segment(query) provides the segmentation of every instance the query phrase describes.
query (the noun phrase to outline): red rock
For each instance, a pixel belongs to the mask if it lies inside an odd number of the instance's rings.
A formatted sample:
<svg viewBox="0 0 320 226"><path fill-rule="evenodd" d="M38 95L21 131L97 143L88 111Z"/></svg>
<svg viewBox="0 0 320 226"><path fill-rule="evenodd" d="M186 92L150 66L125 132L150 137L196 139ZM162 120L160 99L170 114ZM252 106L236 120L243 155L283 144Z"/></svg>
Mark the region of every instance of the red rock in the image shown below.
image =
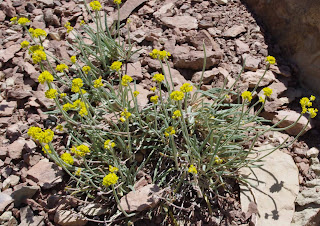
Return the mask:
<svg viewBox="0 0 320 226"><path fill-rule="evenodd" d="M7 145L8 155L11 159L20 159L22 156L22 152L24 148L26 141L23 139L18 139L8 146Z"/></svg>
<svg viewBox="0 0 320 226"><path fill-rule="evenodd" d="M17 102L15 101L10 101L8 102L4 100L0 104L0 117L8 116L12 116L13 112L16 110L17 106Z"/></svg>
<svg viewBox="0 0 320 226"><path fill-rule="evenodd" d="M0 56L0 60L4 61L2 62L6 62L8 61L14 57L15 53L17 53L21 48L20 44L15 44L17 45L13 45L8 48L3 52L5 53Z"/></svg>
<svg viewBox="0 0 320 226"><path fill-rule="evenodd" d="M246 32L246 28L242 25L234 25L223 33L223 36L228 37L236 37L242 33Z"/></svg>
<svg viewBox="0 0 320 226"><path fill-rule="evenodd" d="M133 77L134 79L139 81L143 79L143 77L141 67L141 63L138 61L134 63L128 63L127 66L127 74Z"/></svg>
<svg viewBox="0 0 320 226"><path fill-rule="evenodd" d="M12 4L13 3L9 0L5 1L3 1L1 5L1 7L3 11L5 14L6 15L11 18L15 16L16 16L16 11Z"/></svg>
<svg viewBox="0 0 320 226"><path fill-rule="evenodd" d="M171 28L178 28L184 30L189 30L196 29L198 28L198 24L197 19L191 16L176 16L172 17L165 17L161 18L162 23L167 26Z"/></svg>

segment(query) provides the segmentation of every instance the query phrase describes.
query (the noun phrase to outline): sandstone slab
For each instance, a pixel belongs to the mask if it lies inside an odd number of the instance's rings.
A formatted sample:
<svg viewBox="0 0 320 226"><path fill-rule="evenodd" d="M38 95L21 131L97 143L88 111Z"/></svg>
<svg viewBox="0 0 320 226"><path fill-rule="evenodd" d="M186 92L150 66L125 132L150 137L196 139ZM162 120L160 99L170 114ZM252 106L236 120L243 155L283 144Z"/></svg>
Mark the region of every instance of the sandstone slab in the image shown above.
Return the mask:
<svg viewBox="0 0 320 226"><path fill-rule="evenodd" d="M197 19L191 16L175 16L173 17L165 17L161 18L162 23L167 26L171 28L176 28L186 30L198 29L198 24Z"/></svg>

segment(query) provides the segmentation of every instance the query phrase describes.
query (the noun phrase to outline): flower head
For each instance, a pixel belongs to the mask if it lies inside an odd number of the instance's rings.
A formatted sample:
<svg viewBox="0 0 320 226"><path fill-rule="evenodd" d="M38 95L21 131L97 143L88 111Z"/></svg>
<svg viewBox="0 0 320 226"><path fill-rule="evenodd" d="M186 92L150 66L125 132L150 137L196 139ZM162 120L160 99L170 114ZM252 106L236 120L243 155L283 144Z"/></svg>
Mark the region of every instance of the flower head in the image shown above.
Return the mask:
<svg viewBox="0 0 320 226"><path fill-rule="evenodd" d="M45 93L45 97L49 99L54 99L55 98L57 94L57 90L55 89L48 89Z"/></svg>
<svg viewBox="0 0 320 226"><path fill-rule="evenodd" d="M43 30L39 28L33 29L34 28L29 28L29 31L32 37L36 38L41 37L41 36L46 37L47 35L46 31Z"/></svg>
<svg viewBox="0 0 320 226"><path fill-rule="evenodd" d="M175 127L169 126L165 131L164 135L167 137L171 136L169 135L174 135L176 132L174 128Z"/></svg>
<svg viewBox="0 0 320 226"><path fill-rule="evenodd" d="M85 74L89 74L88 73L91 69L91 67L89 66L83 66L82 70Z"/></svg>
<svg viewBox="0 0 320 226"><path fill-rule="evenodd" d="M24 41L20 43L21 47L21 48L25 48L29 46L29 42L25 40L26 41Z"/></svg>
<svg viewBox="0 0 320 226"><path fill-rule="evenodd" d="M83 169L79 168L73 173L77 176L80 176L82 170Z"/></svg>
<svg viewBox="0 0 320 226"><path fill-rule="evenodd" d="M75 64L77 59L76 60L76 56L72 56L71 55L70 60L73 64Z"/></svg>
<svg viewBox="0 0 320 226"><path fill-rule="evenodd" d="M311 100L309 101L313 101L317 98L315 96L311 95L309 99Z"/></svg>
<svg viewBox="0 0 320 226"><path fill-rule="evenodd" d="M318 110L317 108L308 108L308 113L309 113L311 118L312 118L316 117Z"/></svg>
<svg viewBox="0 0 320 226"><path fill-rule="evenodd" d="M109 140L106 140L104 144L104 148L110 150L110 149L115 147L115 143L112 141L108 139Z"/></svg>
<svg viewBox="0 0 320 226"><path fill-rule="evenodd" d="M28 18L22 17L18 19L18 24L22 25L23 26L30 22L30 20Z"/></svg>
<svg viewBox="0 0 320 226"><path fill-rule="evenodd" d="M182 116L182 114L180 110L177 110L173 112L173 114L172 118L174 119L178 118Z"/></svg>
<svg viewBox="0 0 320 226"><path fill-rule="evenodd" d="M109 171L112 173L117 172L119 169L116 167L109 165Z"/></svg>
<svg viewBox="0 0 320 226"><path fill-rule="evenodd" d="M249 103L252 99L252 93L249 91L244 91L241 96L242 96L243 100L247 100Z"/></svg>
<svg viewBox="0 0 320 226"><path fill-rule="evenodd" d="M164 80L164 76L165 75L161 74L158 73L154 75L152 79L154 81L160 83Z"/></svg>
<svg viewBox="0 0 320 226"><path fill-rule="evenodd" d="M128 75L124 75L122 78L121 84L123 85L121 86L128 86L129 83L133 81L132 77Z"/></svg>
<svg viewBox="0 0 320 226"><path fill-rule="evenodd" d="M35 46L30 46L29 51L29 53L33 53L38 50L42 50L40 51L44 50L44 47L40 45L33 45Z"/></svg>
<svg viewBox="0 0 320 226"><path fill-rule="evenodd" d="M134 91L133 93L134 97L136 97L141 93L138 91Z"/></svg>
<svg viewBox="0 0 320 226"><path fill-rule="evenodd" d="M56 126L56 130L60 131L61 132L62 132L64 127L62 126L64 125L59 124Z"/></svg>
<svg viewBox="0 0 320 226"><path fill-rule="evenodd" d="M45 154L50 153L51 155L52 152L49 145L47 144L43 146L42 150Z"/></svg>
<svg viewBox="0 0 320 226"><path fill-rule="evenodd" d="M300 99L300 103L302 108L302 114L303 114L307 112L307 108L312 106L312 102L308 99L310 98L304 97Z"/></svg>
<svg viewBox="0 0 320 226"><path fill-rule="evenodd" d="M35 50L37 51L34 51L32 55L32 59L34 64L40 63L42 60L46 60L47 59L46 57L46 53L44 51L40 50Z"/></svg>
<svg viewBox="0 0 320 226"><path fill-rule="evenodd" d="M70 165L73 165L74 161L74 160L70 153L64 153L61 155L61 159L66 163Z"/></svg>
<svg viewBox="0 0 320 226"><path fill-rule="evenodd" d="M65 64L60 64L56 66L56 71L61 72L65 71L63 70L68 70L68 66Z"/></svg>
<svg viewBox="0 0 320 226"><path fill-rule="evenodd" d="M118 180L118 176L114 173L110 173L104 177L103 180L102 184L106 187L108 187L108 186L116 184Z"/></svg>
<svg viewBox="0 0 320 226"><path fill-rule="evenodd" d="M91 3L90 1L90 6L93 11L99 11L101 9L101 5L99 1L92 1Z"/></svg>
<svg viewBox="0 0 320 226"><path fill-rule="evenodd" d="M72 152L77 155L82 157L89 153L90 153L90 151L89 147L83 144L80 145L76 147L73 146L71 149L71 153Z"/></svg>
<svg viewBox="0 0 320 226"><path fill-rule="evenodd" d="M194 165L190 165L189 170L188 168L188 172L193 174L197 174L197 170L195 166Z"/></svg>
<svg viewBox="0 0 320 226"><path fill-rule="evenodd" d="M83 85L83 80L80 78L76 78L72 80L72 84L71 91L76 93L80 92L80 89Z"/></svg>
<svg viewBox="0 0 320 226"><path fill-rule="evenodd" d="M118 5L121 4L121 0L114 0L114 3Z"/></svg>
<svg viewBox="0 0 320 226"><path fill-rule="evenodd" d="M10 20L11 22L15 24L16 22L17 24L18 18L16 17L12 17Z"/></svg>
<svg viewBox="0 0 320 226"><path fill-rule="evenodd" d="M151 102L155 104L157 104L159 96L155 95L154 97L153 95L150 99Z"/></svg>
<svg viewBox="0 0 320 226"><path fill-rule="evenodd" d="M81 26L85 25L85 21L83 20L80 21L80 26Z"/></svg>
<svg viewBox="0 0 320 226"><path fill-rule="evenodd" d="M268 97L270 97L273 92L274 91L270 88L268 87L264 87L266 88L263 88L264 95Z"/></svg>
<svg viewBox="0 0 320 226"><path fill-rule="evenodd" d="M37 138L40 143L48 143L52 141L54 136L54 132L50 129L47 129L43 131L38 135L38 138Z"/></svg>
<svg viewBox="0 0 320 226"><path fill-rule="evenodd" d="M154 87L150 88L151 91L154 92L156 91L156 87Z"/></svg>
<svg viewBox="0 0 320 226"><path fill-rule="evenodd" d="M158 49L153 49L151 53L149 54L152 58L157 59L163 60L166 59L172 55L168 52L163 50L164 51L156 50Z"/></svg>
<svg viewBox="0 0 320 226"><path fill-rule="evenodd" d="M98 79L94 80L94 87L97 88L104 86L103 85L102 81L102 77L100 76Z"/></svg>
<svg viewBox="0 0 320 226"><path fill-rule="evenodd" d="M276 63L276 59L272 56L267 56L266 59L267 62L269 62L269 64L275 64Z"/></svg>
<svg viewBox="0 0 320 226"><path fill-rule="evenodd" d="M53 75L49 72L48 71L44 71L39 75L38 80L41 84L45 84L43 83L47 82L49 83L52 82L54 79Z"/></svg>
<svg viewBox="0 0 320 226"><path fill-rule="evenodd" d="M71 32L73 29L73 28L70 23L71 22L65 22L67 23L63 26L67 29L67 33Z"/></svg>
<svg viewBox="0 0 320 226"><path fill-rule="evenodd" d="M265 98L261 97L259 97L259 102L264 103L265 102Z"/></svg>
<svg viewBox="0 0 320 226"><path fill-rule="evenodd" d="M214 159L215 164L219 164L218 165L222 163L223 163L223 159L222 159L217 156L215 156Z"/></svg>
<svg viewBox="0 0 320 226"><path fill-rule="evenodd" d="M181 91L174 91L170 94L170 98L174 100L179 101L183 99L184 97L184 93Z"/></svg>
<svg viewBox="0 0 320 226"><path fill-rule="evenodd" d="M85 102L81 101L79 104L80 106L79 115L82 117L86 115L88 115L87 107L86 106Z"/></svg>
<svg viewBox="0 0 320 226"><path fill-rule="evenodd" d="M180 92L181 91L184 93L191 92L193 89L192 85L188 83L184 83L180 88Z"/></svg>
<svg viewBox="0 0 320 226"><path fill-rule="evenodd" d="M38 127L31 126L28 131L27 134L32 138L36 140L39 138L39 135L42 131L42 129Z"/></svg>
<svg viewBox="0 0 320 226"><path fill-rule="evenodd" d="M111 70L120 71L122 64L123 63L119 61L115 61L115 63L114 61L110 67Z"/></svg>
<svg viewBox="0 0 320 226"><path fill-rule="evenodd" d="M126 107L122 113L121 111L121 116L120 120L122 121L121 117L122 118L124 118L124 121L130 117L131 115L131 113L127 111L127 109Z"/></svg>

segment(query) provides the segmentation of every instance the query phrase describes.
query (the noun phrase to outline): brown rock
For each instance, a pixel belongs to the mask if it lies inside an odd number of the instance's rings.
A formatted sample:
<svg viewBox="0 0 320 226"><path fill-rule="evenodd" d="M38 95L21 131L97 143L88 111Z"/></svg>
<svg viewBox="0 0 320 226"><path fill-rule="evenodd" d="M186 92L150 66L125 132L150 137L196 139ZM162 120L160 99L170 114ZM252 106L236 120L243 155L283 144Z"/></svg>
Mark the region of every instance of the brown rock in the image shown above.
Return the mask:
<svg viewBox="0 0 320 226"><path fill-rule="evenodd" d="M131 76L132 76L132 78L139 81L143 79L143 77L141 67L141 63L138 61L134 63L128 63L127 66L127 74Z"/></svg>
<svg viewBox="0 0 320 226"><path fill-rule="evenodd" d="M220 49L220 47L218 43L216 43L208 32L209 31L204 30L200 30L195 36L192 36L190 40L193 45L194 46L198 49L196 50L203 50L203 43L204 43L206 50L212 50L219 51Z"/></svg>
<svg viewBox="0 0 320 226"><path fill-rule="evenodd" d="M2 10L0 12L0 22L3 22L4 21L6 16Z"/></svg>
<svg viewBox="0 0 320 226"><path fill-rule="evenodd" d="M171 28L178 28L184 30L188 30L197 29L198 27L198 23L196 18L189 16L176 16L172 17L165 17L161 18L162 23L167 26Z"/></svg>
<svg viewBox="0 0 320 226"><path fill-rule="evenodd" d="M5 53L1 55L0 58L1 61L6 62L13 58L16 52L17 53L21 48L20 44L15 44L17 45L13 45L8 48L3 52Z"/></svg>
<svg viewBox="0 0 320 226"><path fill-rule="evenodd" d="M8 116L12 116L14 111L16 110L17 106L17 102L15 101L10 101L8 102L5 100L0 103L0 117Z"/></svg>
<svg viewBox="0 0 320 226"><path fill-rule="evenodd" d="M250 50L249 46L245 43L238 39L238 40L235 41L236 49L238 55L243 55L241 54L246 53L250 52Z"/></svg>
<svg viewBox="0 0 320 226"><path fill-rule="evenodd" d="M203 74L203 78L202 83L206 85L206 84L210 84L219 73L220 73L218 68L213 68L213 69L209 71L205 71ZM198 72L196 72L192 77L192 82L197 83L199 83L202 75L202 71Z"/></svg>
<svg viewBox="0 0 320 226"><path fill-rule="evenodd" d="M33 96L32 95L31 90L32 92L32 88L28 85L23 85L25 86L14 86L14 88L9 90L8 93L8 97L14 98L17 99L23 99L29 97Z"/></svg>
<svg viewBox="0 0 320 226"><path fill-rule="evenodd" d="M255 87L260 79L263 75L264 74L264 70L258 70L255 72L246 72L242 75L241 76L242 80L249 83L249 87L251 88ZM267 71L263 78L259 84L259 87L264 86L266 86L272 82L275 81L275 77L273 73L271 71Z"/></svg>
<svg viewBox="0 0 320 226"><path fill-rule="evenodd" d="M4 1L1 3L1 7L3 11L5 14L6 15L11 18L15 16L16 16L16 11L12 4L11 0L6 0L8 1Z"/></svg>
<svg viewBox="0 0 320 226"><path fill-rule="evenodd" d="M245 69L253 71L257 71L258 67L259 69L259 65L261 61L261 60L257 58L247 54L244 54L242 57L243 61L245 61Z"/></svg>
<svg viewBox="0 0 320 226"><path fill-rule="evenodd" d="M24 148L26 142L23 138L19 139L15 141L11 144L8 147L7 145L8 155L11 159L20 159L22 156L22 152Z"/></svg>
<svg viewBox="0 0 320 226"><path fill-rule="evenodd" d="M129 17L129 16L136 8L148 0L132 0L130 1L126 1L122 6L120 9L120 21L124 20ZM114 19L112 20L117 20L118 18L118 12L116 12L110 17Z"/></svg>
<svg viewBox="0 0 320 226"><path fill-rule="evenodd" d="M68 210L59 210L55 213L54 218L54 222L62 226L82 226L87 224L87 220L85 218L82 214L78 213Z"/></svg>
<svg viewBox="0 0 320 226"><path fill-rule="evenodd" d="M242 33L246 32L246 28L242 25L234 25L223 33L223 36L227 37L231 37L232 38L236 37Z"/></svg>

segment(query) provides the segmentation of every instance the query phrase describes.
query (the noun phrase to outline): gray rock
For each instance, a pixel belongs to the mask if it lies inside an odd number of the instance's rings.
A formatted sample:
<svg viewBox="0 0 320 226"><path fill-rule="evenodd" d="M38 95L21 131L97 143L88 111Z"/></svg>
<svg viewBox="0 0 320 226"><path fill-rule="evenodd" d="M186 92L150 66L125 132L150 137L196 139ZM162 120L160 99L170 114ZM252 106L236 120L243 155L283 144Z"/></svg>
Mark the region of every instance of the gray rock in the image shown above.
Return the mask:
<svg viewBox="0 0 320 226"><path fill-rule="evenodd" d="M54 222L62 226L81 226L86 225L87 221L83 215L82 214L73 212L69 210L58 210L55 214L54 218Z"/></svg>
<svg viewBox="0 0 320 226"><path fill-rule="evenodd" d="M253 71L257 71L257 70L259 67L259 65L261 61L260 59L247 54L244 54L242 57L243 61L245 61L245 69Z"/></svg>
<svg viewBox="0 0 320 226"><path fill-rule="evenodd" d="M251 71L243 73L241 76L241 77L244 82L248 82L250 88L254 88L258 83L258 82L263 75L265 70L258 70L255 72L251 72ZM273 73L271 71L267 71L262 80L260 81L259 86L259 87L268 85L272 82L275 81L275 77Z"/></svg>
<svg viewBox="0 0 320 226"><path fill-rule="evenodd" d="M20 205L25 199L32 198L35 193L40 189L38 186L27 186L24 184L19 184L14 187L14 190L11 196L14 200L15 207L16 206L20 206Z"/></svg>
<svg viewBox="0 0 320 226"><path fill-rule="evenodd" d="M250 52L250 50L249 46L245 43L238 39L238 40L235 41L236 49L236 50L238 54L239 55L243 55L241 54L246 53Z"/></svg>
<svg viewBox="0 0 320 226"><path fill-rule="evenodd" d="M10 186L14 186L18 184L19 183L20 177L15 175L11 175L3 181L2 189L4 190L10 187Z"/></svg>
<svg viewBox="0 0 320 226"><path fill-rule="evenodd" d="M291 223L290 225L293 226L300 226L304 225L309 226L316 225L320 225L320 208L307 208L300 211L295 212Z"/></svg>
<svg viewBox="0 0 320 226"><path fill-rule="evenodd" d="M81 211L84 215L91 216L99 216L105 214L111 210L107 208L101 208L103 207L99 204L90 204L81 209Z"/></svg>
<svg viewBox="0 0 320 226"><path fill-rule="evenodd" d="M3 212L6 207L14 201L11 196L5 193L1 192L0 195L0 213Z"/></svg>
<svg viewBox="0 0 320 226"><path fill-rule="evenodd" d="M306 154L308 158L309 156L309 158L312 157L317 157L319 154L319 150L317 148L313 147L314 148L309 149Z"/></svg>

